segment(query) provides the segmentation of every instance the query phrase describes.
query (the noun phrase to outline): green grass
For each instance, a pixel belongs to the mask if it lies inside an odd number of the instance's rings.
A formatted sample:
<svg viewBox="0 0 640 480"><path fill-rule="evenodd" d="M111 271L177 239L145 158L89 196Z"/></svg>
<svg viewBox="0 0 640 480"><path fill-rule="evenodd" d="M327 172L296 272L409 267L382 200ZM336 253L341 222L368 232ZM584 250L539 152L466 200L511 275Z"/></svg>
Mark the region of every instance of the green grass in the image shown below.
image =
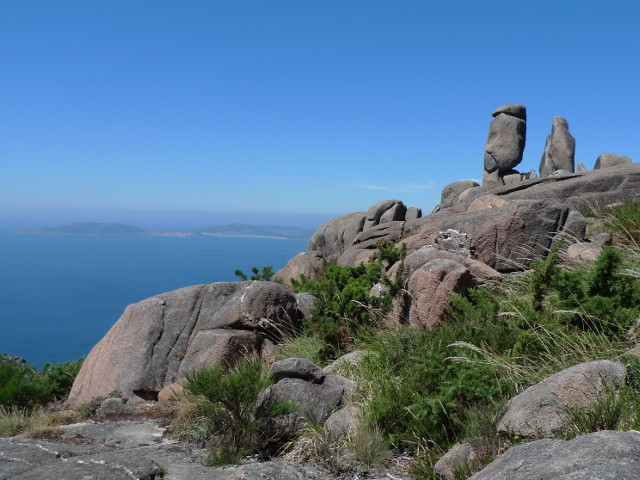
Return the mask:
<svg viewBox="0 0 640 480"><path fill-rule="evenodd" d="M429 462L455 442L467 439L484 455L470 468L477 469L490 460L505 446L505 440L497 436L495 427L509 398L553 373L585 361L619 357L633 345L625 338L628 327L640 314L640 282L638 277L628 273L640 270L616 249L605 248L593 266L568 270L560 266L559 249L554 249L547 259L534 262L530 271L508 277L504 281L472 290L466 297L452 296L447 318L441 327L430 330L400 326L362 330L349 347L376 353L367 357L351 372L358 385L366 419L381 432L394 449L408 449L423 456ZM599 425L614 428L639 424L636 418L639 408L624 391L620 396L608 397L593 407L593 411L577 411L571 414L576 431L589 431ZM421 478L434 478L427 463L416 466ZM362 268L345 272L348 277L358 272L367 278L371 273ZM340 271L330 274L340 277ZM335 270L347 267L331 267Z"/></svg>

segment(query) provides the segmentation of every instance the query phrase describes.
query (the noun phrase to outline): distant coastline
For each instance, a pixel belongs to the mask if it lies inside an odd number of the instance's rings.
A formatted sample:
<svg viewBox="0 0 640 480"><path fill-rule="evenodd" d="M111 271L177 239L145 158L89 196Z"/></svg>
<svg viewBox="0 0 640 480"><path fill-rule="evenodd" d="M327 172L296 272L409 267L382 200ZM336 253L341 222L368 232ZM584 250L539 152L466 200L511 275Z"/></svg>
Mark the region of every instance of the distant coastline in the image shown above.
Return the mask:
<svg viewBox="0 0 640 480"><path fill-rule="evenodd" d="M148 231L136 226L114 223L82 222L52 227L30 227L19 229L12 233L22 235L76 236L151 236L174 237L209 236L218 237L240 237L274 239L291 239L302 240L309 239L313 233L313 231L292 227L280 226L263 226L234 224L207 227L192 231L184 232Z"/></svg>

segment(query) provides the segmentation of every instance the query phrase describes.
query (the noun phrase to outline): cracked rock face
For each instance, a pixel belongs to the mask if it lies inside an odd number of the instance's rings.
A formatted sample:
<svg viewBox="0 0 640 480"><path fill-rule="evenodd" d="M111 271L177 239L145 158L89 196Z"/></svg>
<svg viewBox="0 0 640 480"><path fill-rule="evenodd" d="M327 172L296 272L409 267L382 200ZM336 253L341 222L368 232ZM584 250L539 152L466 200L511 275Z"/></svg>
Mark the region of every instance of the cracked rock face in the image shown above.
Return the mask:
<svg viewBox="0 0 640 480"><path fill-rule="evenodd" d="M511 172L522 161L526 135L526 108L522 105L509 104L497 108L493 113L494 118L490 125L484 155L484 186L499 186L504 184L502 177Z"/></svg>
<svg viewBox="0 0 640 480"><path fill-rule="evenodd" d="M120 391L124 399L133 404L146 400L157 400L161 390L177 381L193 369L206 367L218 363L231 364L248 353L260 351L263 337L274 337L293 330L301 317L296 300L289 288L274 282L249 281L245 282L225 282L187 287L150 298L129 306L121 317L105 336L92 350L85 361L74 383L68 402L72 409L98 396L106 396L114 390Z"/></svg>

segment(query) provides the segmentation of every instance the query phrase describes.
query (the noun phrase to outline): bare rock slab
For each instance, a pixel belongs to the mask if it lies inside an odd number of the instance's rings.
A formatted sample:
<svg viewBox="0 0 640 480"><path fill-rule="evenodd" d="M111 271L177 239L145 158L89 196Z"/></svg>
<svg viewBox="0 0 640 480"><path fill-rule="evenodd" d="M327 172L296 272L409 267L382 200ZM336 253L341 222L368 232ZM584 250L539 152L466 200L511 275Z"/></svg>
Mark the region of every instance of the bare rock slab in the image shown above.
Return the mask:
<svg viewBox="0 0 640 480"><path fill-rule="evenodd" d="M544 439L512 447L478 473L472 476L469 480L634 480L640 478L640 433L635 431L621 432L601 431L580 436L570 441L551 439Z"/></svg>
<svg viewBox="0 0 640 480"><path fill-rule="evenodd" d="M624 381L626 374L626 368L621 363L607 360L601 360L579 364L552 375L537 384L530 387L520 394L510 400L504 415L497 425L497 430L502 433L515 434L526 436L534 436L541 433L551 433L561 431L565 428L568 415L567 410L573 408L588 407L612 389L619 387Z"/></svg>

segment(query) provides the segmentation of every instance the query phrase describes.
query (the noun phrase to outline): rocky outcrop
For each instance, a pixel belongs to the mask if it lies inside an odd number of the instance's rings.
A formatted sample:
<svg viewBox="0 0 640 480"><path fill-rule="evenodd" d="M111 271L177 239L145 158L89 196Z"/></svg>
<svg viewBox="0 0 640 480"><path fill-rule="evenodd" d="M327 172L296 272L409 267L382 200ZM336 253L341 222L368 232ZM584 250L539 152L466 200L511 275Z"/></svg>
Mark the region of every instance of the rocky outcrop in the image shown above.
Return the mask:
<svg viewBox="0 0 640 480"><path fill-rule="evenodd" d="M425 246L409 254L402 263L403 270L402 277L408 279L405 283L402 293L395 299L392 315L396 322L419 326L433 327L442 323L448 306L449 297L453 294L464 294L471 288L485 281L500 278L500 273L483 263L465 256L442 250L434 246ZM401 266L400 261L390 268L387 275L391 279L395 278L397 270Z"/></svg>
<svg viewBox="0 0 640 480"><path fill-rule="evenodd" d="M309 252L303 252L291 258L288 262L286 266L276 272L273 278L274 281L290 286L291 284L291 279L299 280L301 275L308 279L314 279L317 271L322 268L325 263L320 253L316 251Z"/></svg>
<svg viewBox="0 0 640 480"><path fill-rule="evenodd" d="M33 371L35 370L31 364L26 360L18 356L9 354L0 353L0 365L13 365L27 368L28 370Z"/></svg>
<svg viewBox="0 0 640 480"><path fill-rule="evenodd" d="M586 408L611 391L620 387L624 382L626 374L625 366L617 362L602 360L579 364L557 373L530 387L509 401L506 412L497 425L498 432L528 436L559 432L566 428L566 422L568 418L568 408Z"/></svg>
<svg viewBox="0 0 640 480"><path fill-rule="evenodd" d="M348 437L354 434L357 430L360 422L361 410L357 405L348 405L331 414L324 425L324 430L334 437Z"/></svg>
<svg viewBox="0 0 640 480"><path fill-rule="evenodd" d="M473 475L469 480L595 480L611 480L636 479L640 470L640 433L635 431L621 432L601 431L580 436L572 440L544 439L518 445L510 448L477 474Z"/></svg>
<svg viewBox="0 0 640 480"><path fill-rule="evenodd" d="M408 316L408 323L412 326L434 327L441 324L448 305L449 297L454 294L464 294L475 285L473 278L469 270L459 263L444 259L436 259L430 261L412 273L407 283L407 295L411 298Z"/></svg>
<svg viewBox="0 0 640 480"><path fill-rule="evenodd" d="M307 252L316 252L326 260L332 260L338 258L348 249L354 245L358 248L365 249L371 248L381 238L389 235L388 230L401 233L402 226L408 218L413 220L421 217L421 210L415 207L407 208L400 200L386 200L371 206L366 213L358 212L337 217L321 226L310 239Z"/></svg>
<svg viewBox="0 0 640 480"><path fill-rule="evenodd" d="M363 230L367 230L378 225L393 221L404 221L407 210L407 208L400 200L387 200L378 203L370 207L366 215L366 219Z"/></svg>
<svg viewBox="0 0 640 480"><path fill-rule="evenodd" d="M84 363L74 383L68 402L73 409L97 396L105 396L117 389L129 403L156 399L163 388L173 384L194 368L200 368L218 363L232 364L239 358L251 352L260 351L263 336L277 338L283 333L292 332L297 328L300 315L296 300L289 288L274 282L249 281L218 283L188 287L153 297L128 307L122 316L90 353Z"/></svg>
<svg viewBox="0 0 640 480"><path fill-rule="evenodd" d="M452 215L445 210L423 218L407 226L402 242L406 244L408 253L426 245L435 245L439 233L451 229L468 235L472 240L475 249L474 258L501 272L512 271L519 265L527 264L532 258L544 256L552 241L555 234L561 230L569 211L567 207L553 200L538 199L510 201L504 206L479 210Z"/></svg>
<svg viewBox="0 0 640 480"><path fill-rule="evenodd" d="M609 153L603 153L597 157L596 161L594 165L594 170L608 168L620 165L624 165L632 163L631 159L626 156Z"/></svg>
<svg viewBox="0 0 640 480"><path fill-rule="evenodd" d="M308 248L308 252L318 252L325 259L329 260L337 257L347 248L351 245L357 234L363 230L367 214L364 212L355 212L337 217L322 225L314 234L309 241Z"/></svg>
<svg viewBox="0 0 640 480"><path fill-rule="evenodd" d="M563 170L572 173L574 172L575 140L569 132L568 122L562 117L556 116L553 120L551 134L547 136L544 150L539 168L540 173L540 177L546 177L558 170Z"/></svg>
<svg viewBox="0 0 640 480"><path fill-rule="evenodd" d="M440 208L447 208L452 206L457 203L459 196L468 189L481 186L477 182L470 180L466 180L462 181L458 181L450 184L444 187L441 194Z"/></svg>
<svg viewBox="0 0 640 480"><path fill-rule="evenodd" d="M503 177L513 174L520 174L513 170L522 160L526 137L526 109L523 105L509 104L497 108L492 114L494 118L490 125L484 155L484 170L483 185L491 187L505 184Z"/></svg>
<svg viewBox="0 0 640 480"><path fill-rule="evenodd" d="M268 420L265 424L263 434L272 442L279 442L295 436L301 427L310 422L317 424L324 424L333 412L344 405L347 400L355 391L356 386L355 382L339 375L325 375L320 368L307 359L290 358L276 362L271 366L270 374L278 381L261 393L256 405L256 412L267 411L277 402L289 402L295 405L295 411Z"/></svg>

